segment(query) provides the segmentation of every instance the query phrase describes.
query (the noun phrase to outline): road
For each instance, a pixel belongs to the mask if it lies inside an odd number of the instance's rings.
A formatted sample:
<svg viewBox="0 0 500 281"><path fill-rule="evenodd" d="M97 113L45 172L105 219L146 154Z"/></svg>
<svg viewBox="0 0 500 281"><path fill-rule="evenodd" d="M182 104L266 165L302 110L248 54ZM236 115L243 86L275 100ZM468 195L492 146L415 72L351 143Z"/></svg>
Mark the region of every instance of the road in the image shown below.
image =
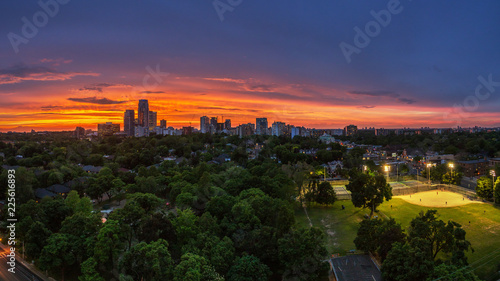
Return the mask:
<svg viewBox="0 0 500 281"><path fill-rule="evenodd" d="M15 273L8 272L9 265L7 265L7 259L6 254L8 253L0 248L1 252L0 253L0 280L3 281L43 281L40 279L25 267L19 262L16 262Z"/></svg>

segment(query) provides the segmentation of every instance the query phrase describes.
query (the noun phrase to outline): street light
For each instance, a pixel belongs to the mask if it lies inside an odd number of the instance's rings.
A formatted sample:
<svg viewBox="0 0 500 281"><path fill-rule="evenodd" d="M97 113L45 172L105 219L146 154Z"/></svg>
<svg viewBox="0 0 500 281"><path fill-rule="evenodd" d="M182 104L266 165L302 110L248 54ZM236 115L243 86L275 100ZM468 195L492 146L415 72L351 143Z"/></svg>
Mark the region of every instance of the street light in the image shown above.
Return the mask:
<svg viewBox="0 0 500 281"><path fill-rule="evenodd" d="M493 190L495 190L495 181L494 179L496 175L495 170L490 170L490 175L492 175L492 181L493 179L492 186ZM497 197L493 196L494 197L494 201L496 204L496 198Z"/></svg>
<svg viewBox="0 0 500 281"><path fill-rule="evenodd" d="M367 170L367 166L365 164L363 167L364 172L368 171Z"/></svg>
<svg viewBox="0 0 500 281"><path fill-rule="evenodd" d="M426 165L428 169L429 186L431 185L430 176L430 169L432 165L433 164L429 163Z"/></svg>
<svg viewBox="0 0 500 281"><path fill-rule="evenodd" d="M450 179L450 185L451 187L451 183L453 180L453 171L454 165L453 163L449 163L449 167L451 168Z"/></svg>
<svg viewBox="0 0 500 281"><path fill-rule="evenodd" d="M389 176L390 166L386 165L385 164L384 168L387 173L387 182L389 182Z"/></svg>

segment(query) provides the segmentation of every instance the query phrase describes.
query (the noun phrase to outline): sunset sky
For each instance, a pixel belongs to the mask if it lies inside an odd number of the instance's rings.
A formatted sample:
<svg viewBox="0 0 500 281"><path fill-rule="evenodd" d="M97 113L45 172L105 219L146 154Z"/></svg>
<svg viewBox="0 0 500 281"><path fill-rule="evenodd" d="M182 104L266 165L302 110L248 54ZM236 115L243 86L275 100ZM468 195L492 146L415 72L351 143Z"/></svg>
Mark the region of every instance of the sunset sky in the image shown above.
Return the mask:
<svg viewBox="0 0 500 281"><path fill-rule="evenodd" d="M398 128L403 127L500 126L500 1L420 1L400 0L399 9L370 41L347 61L339 45L343 42L355 46L355 27L362 29L375 18L370 11L378 12L394 1L302 0L243 0L220 16L212 1L150 0L71 0L59 0L56 11L53 4L44 24L44 9L34 0L24 1L4 0L0 5L0 131L73 130L77 125L96 130L96 123L111 122L123 123L123 113L127 108L137 110L138 99L149 99L150 109L158 112L158 120L166 119L170 127L199 126L199 118L204 115L231 118L233 126L254 121L256 117L267 117L270 123L278 121L314 128L341 128L350 124L366 127ZM37 33L24 26L26 18L30 24L38 20ZM240 1L221 0L217 3L236 3Z"/></svg>

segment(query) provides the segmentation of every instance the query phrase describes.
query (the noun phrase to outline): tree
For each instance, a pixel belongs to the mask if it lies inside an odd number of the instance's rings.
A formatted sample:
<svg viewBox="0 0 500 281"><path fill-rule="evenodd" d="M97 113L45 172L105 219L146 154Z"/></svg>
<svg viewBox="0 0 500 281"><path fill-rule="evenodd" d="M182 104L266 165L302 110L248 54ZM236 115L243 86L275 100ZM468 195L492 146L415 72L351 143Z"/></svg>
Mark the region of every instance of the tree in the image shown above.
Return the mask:
<svg viewBox="0 0 500 281"><path fill-rule="evenodd" d="M379 175L367 174L353 170L349 180L349 184L345 186L347 190L351 191L351 199L355 207L361 208L365 208L369 207L371 210L370 217L372 217L377 208L384 200L389 201L392 197L392 189L383 175L377 174Z"/></svg>
<svg viewBox="0 0 500 281"><path fill-rule="evenodd" d="M464 267L460 268L454 265L443 263L435 267L432 273L427 280L430 281L436 280L447 281L481 281L468 267Z"/></svg>
<svg viewBox="0 0 500 281"><path fill-rule="evenodd" d="M419 238L413 242L419 242L414 244L395 242L382 265L382 269L381 269L384 280L389 281L398 281L402 280L409 281L419 281L424 280L432 273L434 262L428 253L429 244L424 240Z"/></svg>
<svg viewBox="0 0 500 281"><path fill-rule="evenodd" d="M493 197L494 195L494 200L496 204L500 204L500 177L496 180L495 184L494 191Z"/></svg>
<svg viewBox="0 0 500 281"><path fill-rule="evenodd" d="M435 260L439 252L452 253L452 262L457 265L467 265L467 259L464 252L471 249L470 242L465 239L465 232L461 227L461 225L452 221L445 222L437 219L437 210L428 210L425 214L422 212L410 222L410 227L408 235L408 238L410 242L418 238L419 239L427 241L430 246L430 257Z"/></svg>
<svg viewBox="0 0 500 281"><path fill-rule="evenodd" d="M123 258L120 263L120 268L128 275L132 276L136 280L148 280L155 281L172 280L173 268L174 263L168 250L168 244L166 240L161 239L150 243L142 242L136 245L124 254Z"/></svg>
<svg viewBox="0 0 500 281"><path fill-rule="evenodd" d="M69 266L75 263L76 259L72 251L73 247L71 239L68 234L55 233L50 236L47 242L47 244L43 249L39 260L41 269L45 270L60 269L61 271L62 280L64 280L65 269Z"/></svg>
<svg viewBox="0 0 500 281"><path fill-rule="evenodd" d="M476 194L480 197L484 199L488 199L492 198L493 194L493 189L492 178L485 176L481 176L477 181Z"/></svg>
<svg viewBox="0 0 500 281"><path fill-rule="evenodd" d="M278 240L279 259L286 269L283 277L285 280L297 278L300 280L319 280L321 275L324 273L324 268L322 265L322 261L327 254L326 248L324 246L325 235L324 232L317 228L313 227L314 228L304 228L293 230L282 238Z"/></svg>
<svg viewBox="0 0 500 281"><path fill-rule="evenodd" d="M72 250L79 263L93 255L93 252L96 238L102 224L101 218L100 214L79 212L66 218L62 223L60 233L68 234L72 242L73 247Z"/></svg>
<svg viewBox="0 0 500 281"><path fill-rule="evenodd" d="M123 248L125 239L124 235L119 223L116 221L110 219L106 221L100 230L97 236L97 240L95 245L94 252L96 260L100 262L108 262L111 266L111 268L114 268L114 261L118 254Z"/></svg>
<svg viewBox="0 0 500 281"><path fill-rule="evenodd" d="M174 281L222 281L225 279L218 274L205 258L194 254L188 253L182 256L181 261L175 268L174 275Z"/></svg>
<svg viewBox="0 0 500 281"><path fill-rule="evenodd" d="M325 181L326 182L321 182L318 186L318 192L315 201L320 204L324 204L331 205L337 200L335 191L331 185L330 183Z"/></svg>
<svg viewBox="0 0 500 281"><path fill-rule="evenodd" d="M81 269L82 275L78 277L80 281L104 281L104 280L97 271L96 269L97 265L97 261L92 257L91 257L81 264Z"/></svg>
<svg viewBox="0 0 500 281"><path fill-rule="evenodd" d="M392 245L396 242L405 242L406 236L403 231L400 224L397 224L395 220L391 218L390 220L374 219L366 219L361 222L358 231L357 236L354 241L357 249L378 254L383 262L387 256L388 252L392 249Z"/></svg>
<svg viewBox="0 0 500 281"><path fill-rule="evenodd" d="M254 281L267 280L271 274L269 267L262 263L257 257L251 255L247 255L237 259L236 263L231 267L227 275L227 281Z"/></svg>
<svg viewBox="0 0 500 281"><path fill-rule="evenodd" d="M45 226L42 222L36 220L31 226L29 230L26 234L26 238L25 245L26 254L33 259L38 259L43 249L46 244L47 240L52 234Z"/></svg>

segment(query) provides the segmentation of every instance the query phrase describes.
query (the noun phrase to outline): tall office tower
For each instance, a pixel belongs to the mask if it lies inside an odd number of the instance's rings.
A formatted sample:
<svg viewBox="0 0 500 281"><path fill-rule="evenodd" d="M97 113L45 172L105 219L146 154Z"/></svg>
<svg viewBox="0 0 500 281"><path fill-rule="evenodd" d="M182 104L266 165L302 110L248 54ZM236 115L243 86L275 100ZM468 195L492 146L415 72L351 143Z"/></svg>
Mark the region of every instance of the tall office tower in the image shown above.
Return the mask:
<svg viewBox="0 0 500 281"><path fill-rule="evenodd" d="M203 117L200 117L200 129L201 133L206 133L210 132L209 127L210 121L209 117L205 116L201 116Z"/></svg>
<svg viewBox="0 0 500 281"><path fill-rule="evenodd" d="M256 118L256 134L259 135L266 135L267 133L268 126L268 122L267 118Z"/></svg>
<svg viewBox="0 0 500 281"><path fill-rule="evenodd" d="M231 119L227 119L226 118L225 123L224 129L228 129L227 130L231 129Z"/></svg>
<svg viewBox="0 0 500 281"><path fill-rule="evenodd" d="M139 100L138 113L138 126L147 127L148 127L149 123L149 107L148 100Z"/></svg>
<svg viewBox="0 0 500 281"><path fill-rule="evenodd" d="M165 119L161 119L163 120L160 120L160 128L164 128L163 129L167 127L167 121Z"/></svg>
<svg viewBox="0 0 500 281"><path fill-rule="evenodd" d="M153 131L154 129L157 125L157 112L151 111L149 111L148 115L148 126L150 131Z"/></svg>
<svg viewBox="0 0 500 281"><path fill-rule="evenodd" d="M124 133L128 136L134 136L135 134L135 114L134 110L126 110L124 114Z"/></svg>

